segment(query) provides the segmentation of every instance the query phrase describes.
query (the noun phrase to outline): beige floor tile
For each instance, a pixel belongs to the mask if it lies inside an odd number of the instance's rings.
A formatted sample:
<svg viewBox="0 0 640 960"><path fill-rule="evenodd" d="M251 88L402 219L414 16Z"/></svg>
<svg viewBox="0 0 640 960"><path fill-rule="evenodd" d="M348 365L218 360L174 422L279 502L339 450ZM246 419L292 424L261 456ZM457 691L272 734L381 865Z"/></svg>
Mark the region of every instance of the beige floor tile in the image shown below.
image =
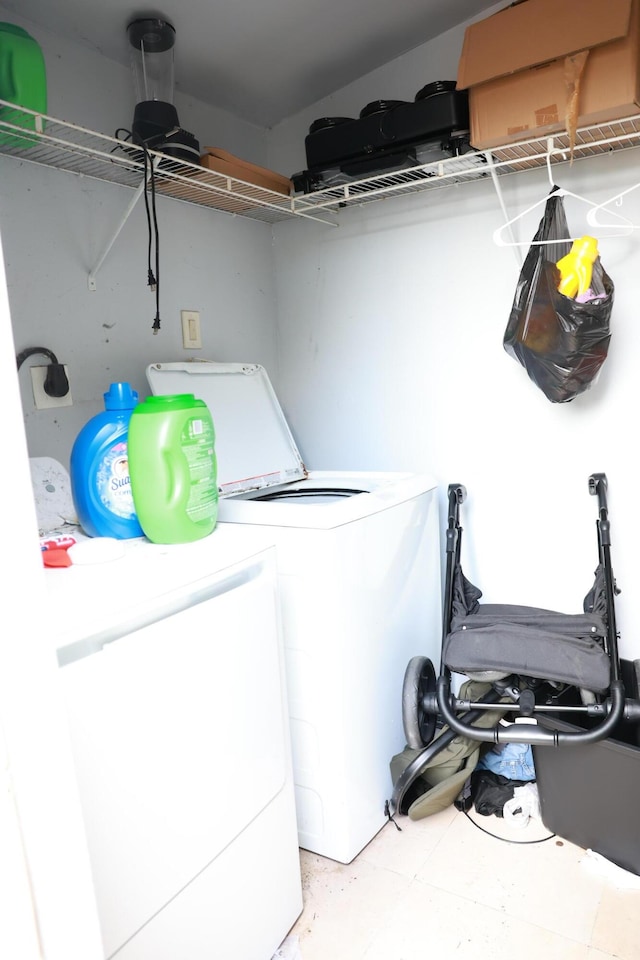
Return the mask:
<svg viewBox="0 0 640 960"><path fill-rule="evenodd" d="M304 909L291 934L299 945L299 960L431 960L567 960L640 960L640 890L619 889L610 878L596 870L583 849L558 838L530 845L522 841L547 835L541 823L518 832L497 818L471 815L486 831L515 841L510 844L484 834L452 807L442 814L416 822L398 816L401 833L388 823L351 865L343 865L301 850Z"/></svg>
<svg viewBox="0 0 640 960"><path fill-rule="evenodd" d="M616 955L608 953L604 953L597 949L593 948L589 948L587 952L587 960L619 960L619 957Z"/></svg>
<svg viewBox="0 0 640 960"><path fill-rule="evenodd" d="M379 867L392 870L408 877L413 878L445 835L456 815L456 808L452 807L435 815L415 822L404 816L395 818L400 830L397 830L393 823L388 823L359 855L358 859Z"/></svg>
<svg viewBox="0 0 640 960"><path fill-rule="evenodd" d="M301 850L301 863L304 905L302 913L290 934L298 937L302 960L361 960L367 948L388 923L395 904L405 893L411 881L397 872L376 867L358 858L351 865L344 865Z"/></svg>
<svg viewBox="0 0 640 960"><path fill-rule="evenodd" d="M446 834L446 842L438 844L417 875L417 879L451 893L502 912L508 916L529 922L554 933L589 946L594 923L605 881L586 870L581 864L584 851L570 843L555 838L542 843L530 844L522 843L528 831L514 831L514 843L505 843L480 831L462 814L458 814ZM479 818L484 828L496 833L504 828L495 817ZM603 942L602 948L606 950L609 945Z"/></svg>
<svg viewBox="0 0 640 960"><path fill-rule="evenodd" d="M462 897L453 895L421 881L413 881L397 905L390 922L377 935L362 960L453 960L541 960L588 960L588 947L527 922L510 916L499 909L491 909ZM346 948L344 953L334 954L335 960L348 960L350 953ZM303 951L302 960L308 959Z"/></svg>
<svg viewBox="0 0 640 960"><path fill-rule="evenodd" d="M591 942L592 946L602 951L608 951L621 960L638 960L640 956L640 891L619 890L607 882L597 914Z"/></svg>

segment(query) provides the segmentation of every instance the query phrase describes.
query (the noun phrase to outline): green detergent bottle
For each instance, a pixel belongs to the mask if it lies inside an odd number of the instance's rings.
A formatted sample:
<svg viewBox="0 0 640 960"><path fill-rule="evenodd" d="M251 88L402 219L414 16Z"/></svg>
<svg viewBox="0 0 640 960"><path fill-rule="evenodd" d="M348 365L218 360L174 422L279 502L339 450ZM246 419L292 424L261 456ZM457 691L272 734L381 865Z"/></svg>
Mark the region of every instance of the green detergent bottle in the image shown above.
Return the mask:
<svg viewBox="0 0 640 960"><path fill-rule="evenodd" d="M128 456L132 495L138 520L146 537L154 543L171 544L195 541L209 535L215 528L218 510L217 466L215 454L215 433L211 414L205 402L190 394L150 396L134 409L128 427Z"/></svg>
<svg viewBox="0 0 640 960"><path fill-rule="evenodd" d="M10 23L0 22L0 99L45 115L47 108L47 92L45 62L42 51L38 43L22 28ZM36 131L36 117L0 104L0 120L31 131ZM37 136L20 137L4 128L0 133L0 144L7 146L30 147L37 141Z"/></svg>

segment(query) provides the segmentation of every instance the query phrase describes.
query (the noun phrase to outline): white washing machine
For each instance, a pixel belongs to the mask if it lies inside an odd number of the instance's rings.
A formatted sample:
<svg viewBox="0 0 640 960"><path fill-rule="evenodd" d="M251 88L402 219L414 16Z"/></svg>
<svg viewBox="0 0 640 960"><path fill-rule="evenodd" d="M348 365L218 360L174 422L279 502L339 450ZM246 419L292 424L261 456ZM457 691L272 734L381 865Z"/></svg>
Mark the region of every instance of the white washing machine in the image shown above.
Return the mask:
<svg viewBox="0 0 640 960"><path fill-rule="evenodd" d="M124 557L45 571L51 621L57 627L60 692L67 715L106 960L270 960L303 909L281 631L279 621L275 548L270 537L249 529L245 538L223 527L198 543L162 546L140 539L123 542Z"/></svg>
<svg viewBox="0 0 640 960"><path fill-rule="evenodd" d="M439 663L441 636L440 550L437 488L430 476L406 473L307 471L263 366L196 361L152 364L146 373L154 394L191 393L207 402L214 419L220 493L219 525L269 529L276 544L283 627L299 846L348 864L386 823L385 802L391 796L390 758L405 747L401 706L404 671L410 658L421 653Z"/></svg>

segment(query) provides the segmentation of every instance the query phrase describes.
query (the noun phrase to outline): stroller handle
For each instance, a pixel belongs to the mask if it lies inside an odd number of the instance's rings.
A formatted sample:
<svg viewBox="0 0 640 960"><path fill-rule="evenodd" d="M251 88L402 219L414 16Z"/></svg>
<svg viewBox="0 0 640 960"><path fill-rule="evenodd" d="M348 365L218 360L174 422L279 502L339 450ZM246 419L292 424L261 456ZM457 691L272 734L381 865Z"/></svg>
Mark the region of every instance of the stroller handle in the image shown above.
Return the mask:
<svg viewBox="0 0 640 960"><path fill-rule="evenodd" d="M607 476L603 473L595 473L590 475L588 482L590 495L598 495L599 505L599 510L607 511L606 493L607 489Z"/></svg>
<svg viewBox="0 0 640 960"><path fill-rule="evenodd" d="M458 734L477 741L493 743L523 743L537 746L571 744L577 745L594 743L610 735L624 715L625 697L622 682L618 680L613 681L610 687L611 703L607 716L601 724L589 730L582 730L576 733L545 729L534 723L520 723L488 728L471 727L458 718L451 705L450 683L447 675L441 675L437 682L437 700L439 709L447 725Z"/></svg>
<svg viewBox="0 0 640 960"><path fill-rule="evenodd" d="M448 516L449 522L457 522L459 517L459 506L464 503L467 497L467 491L464 485L459 483L453 483L448 486L447 492L448 500Z"/></svg>

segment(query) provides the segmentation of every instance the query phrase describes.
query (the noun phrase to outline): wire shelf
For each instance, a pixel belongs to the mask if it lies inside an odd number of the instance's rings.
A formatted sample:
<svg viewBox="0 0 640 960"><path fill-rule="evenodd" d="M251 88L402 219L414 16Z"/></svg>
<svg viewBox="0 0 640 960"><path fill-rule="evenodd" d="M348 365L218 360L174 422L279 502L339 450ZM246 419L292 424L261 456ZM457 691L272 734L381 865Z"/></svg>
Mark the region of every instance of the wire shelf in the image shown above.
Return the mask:
<svg viewBox="0 0 640 960"><path fill-rule="evenodd" d="M94 132L73 124L27 110L0 100L0 153L20 160L56 168L89 177L137 188L144 181L145 167L143 151L129 142ZM212 171L193 163L178 160L149 149L147 158L154 163L155 192L186 202L272 223L298 216L307 217L326 223L335 222L330 213L297 211L294 198Z"/></svg>
<svg viewBox="0 0 640 960"><path fill-rule="evenodd" d="M148 151L154 163L155 186L158 193L183 201L270 223L299 218L304 218L335 225L342 209L375 201L474 181L487 176L515 173L539 167L547 163L569 162L571 152L568 133L560 133L496 147L489 151L475 151L324 188L311 193L286 196L154 151ZM140 149L131 144L0 100L0 154L139 189L145 178L144 158ZM616 121L580 128L576 134L572 158L582 159L640 145L640 114Z"/></svg>
<svg viewBox="0 0 640 960"><path fill-rule="evenodd" d="M296 199L297 209L310 212L317 210L335 210L395 196L419 193L457 183L469 182L488 175L488 165L485 156L477 152L471 152L463 156L447 158L440 160L333 186L310 193Z"/></svg>
<svg viewBox="0 0 640 960"><path fill-rule="evenodd" d="M577 129L572 155L569 134L564 132L497 147L484 151L472 151L461 156L444 159L408 169L326 188L307 195L297 203L309 210L342 208L388 197L422 192L461 183L470 182L493 173L504 175L545 166L549 158L555 164L588 157L610 153L617 150L640 146L640 115L611 122Z"/></svg>
<svg viewBox="0 0 640 960"><path fill-rule="evenodd" d="M576 131L573 155L576 160L640 146L640 114L626 118L581 128ZM560 132L548 137L527 140L494 148L492 154L497 167L508 167L511 173L538 167L546 163L549 155L552 162L565 162L571 160L571 147L568 133Z"/></svg>

